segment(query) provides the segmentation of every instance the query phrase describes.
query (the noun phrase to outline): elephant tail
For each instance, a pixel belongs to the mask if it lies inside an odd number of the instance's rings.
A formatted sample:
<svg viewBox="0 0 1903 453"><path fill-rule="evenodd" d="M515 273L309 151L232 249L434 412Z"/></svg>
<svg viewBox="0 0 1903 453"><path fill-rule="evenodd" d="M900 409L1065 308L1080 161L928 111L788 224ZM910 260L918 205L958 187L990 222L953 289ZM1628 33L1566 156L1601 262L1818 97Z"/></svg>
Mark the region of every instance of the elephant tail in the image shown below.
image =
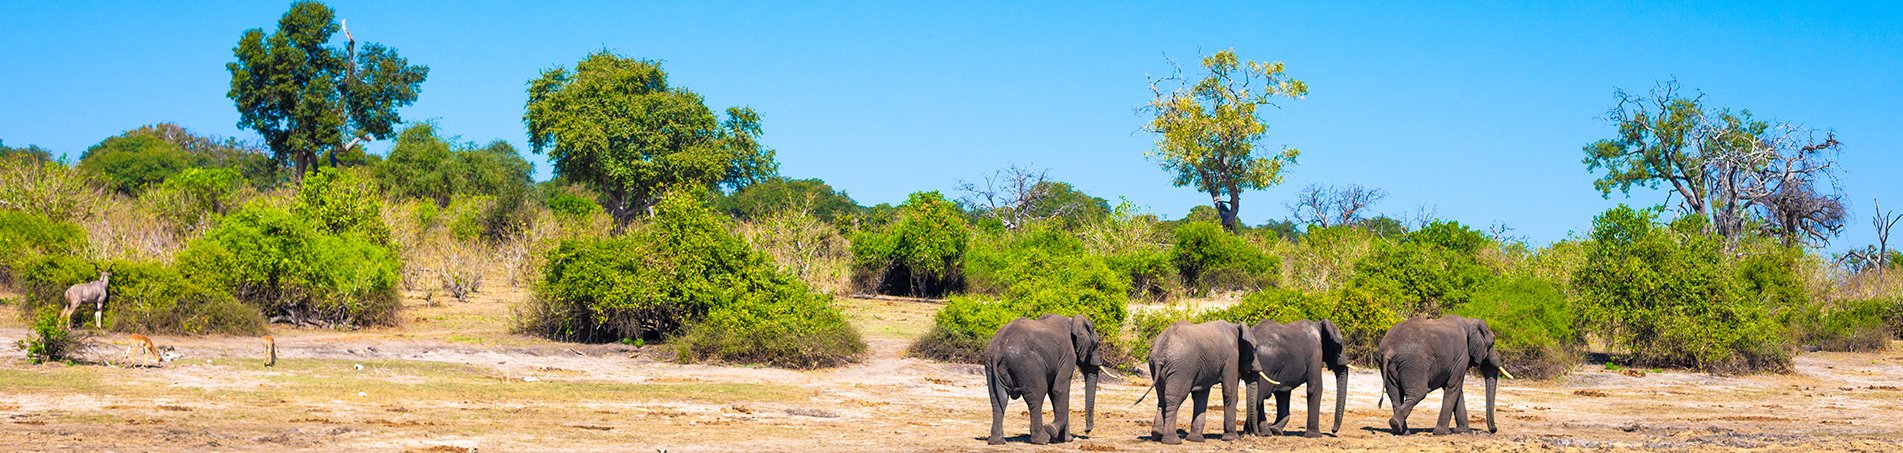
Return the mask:
<svg viewBox="0 0 1903 453"><path fill-rule="evenodd" d="M1146 399L1148 395L1152 393L1155 388L1154 385L1146 388L1145 394L1140 395L1139 399L1132 403L1132 406L1139 404L1145 399Z"/></svg>

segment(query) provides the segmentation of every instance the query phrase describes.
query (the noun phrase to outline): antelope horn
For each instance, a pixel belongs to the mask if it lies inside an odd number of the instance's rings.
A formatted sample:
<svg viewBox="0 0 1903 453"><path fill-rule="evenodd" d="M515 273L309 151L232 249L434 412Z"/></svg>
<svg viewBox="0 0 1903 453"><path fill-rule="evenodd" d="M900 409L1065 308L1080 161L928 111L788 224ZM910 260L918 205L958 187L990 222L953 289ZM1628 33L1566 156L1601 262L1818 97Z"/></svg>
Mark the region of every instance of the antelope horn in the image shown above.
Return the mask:
<svg viewBox="0 0 1903 453"><path fill-rule="evenodd" d="M1280 385L1281 383L1270 378L1266 374L1262 372L1258 371L1258 375L1260 376L1262 380L1267 382L1273 385Z"/></svg>

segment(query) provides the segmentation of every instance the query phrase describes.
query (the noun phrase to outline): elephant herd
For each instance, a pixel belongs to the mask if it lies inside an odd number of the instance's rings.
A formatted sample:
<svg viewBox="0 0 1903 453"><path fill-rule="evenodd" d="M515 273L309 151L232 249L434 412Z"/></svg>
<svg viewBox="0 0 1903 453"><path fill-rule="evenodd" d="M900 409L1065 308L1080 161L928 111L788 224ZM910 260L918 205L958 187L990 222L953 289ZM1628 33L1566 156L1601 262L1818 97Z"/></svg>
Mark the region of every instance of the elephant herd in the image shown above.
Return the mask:
<svg viewBox="0 0 1903 453"><path fill-rule="evenodd" d="M1253 326L1222 321L1174 323L1152 341L1148 365L1158 408L1151 429L1152 438L1163 443L1202 442L1210 390L1222 386L1223 440L1237 440L1236 409L1240 389L1246 386L1247 409L1245 429L1253 435L1281 435L1289 421L1291 392L1305 386L1308 406L1305 437L1319 437L1324 371L1334 375L1336 390L1332 433L1340 431L1350 366L1343 335L1330 320L1287 323L1265 321ZM992 411L990 445L1004 443L1003 417L1010 400L1024 398L1030 416L1030 442L1034 444L1071 441L1069 401L1071 377L1080 370L1085 380L1085 435L1094 429L1095 396L1104 361L1100 349L1101 338L1088 318L1045 315L1036 319L1016 319L997 331L981 354ZM1469 369L1477 369L1486 384L1486 423L1489 432L1497 431L1493 411L1498 378L1507 374L1493 348L1494 334L1484 321L1451 315L1438 318L1413 317L1391 328L1380 342L1375 360L1381 372L1385 399L1394 401L1389 427L1397 435L1408 434L1407 417L1429 391L1445 390L1434 434L1470 432L1462 387ZM1191 414L1186 437L1177 437L1178 411L1188 398ZM1263 402L1272 394L1276 401L1276 417L1269 421ZM1044 424L1042 408L1046 399L1051 403L1053 423Z"/></svg>

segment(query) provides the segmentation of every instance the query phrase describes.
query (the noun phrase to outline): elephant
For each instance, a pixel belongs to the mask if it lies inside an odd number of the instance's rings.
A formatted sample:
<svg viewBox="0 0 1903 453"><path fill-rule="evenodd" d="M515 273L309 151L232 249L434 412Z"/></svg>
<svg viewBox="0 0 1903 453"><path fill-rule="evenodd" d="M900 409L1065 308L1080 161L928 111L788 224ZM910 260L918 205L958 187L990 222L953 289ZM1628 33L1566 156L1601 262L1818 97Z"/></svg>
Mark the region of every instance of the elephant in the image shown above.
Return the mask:
<svg viewBox="0 0 1903 453"><path fill-rule="evenodd" d="M1239 386L1242 381L1252 381L1260 374L1254 353L1256 340L1249 326L1222 321L1212 321L1195 324L1179 321L1166 328L1153 342L1148 361L1158 405L1157 414L1152 426L1152 433L1162 444L1181 444L1176 432L1178 410L1186 397L1193 397L1192 416L1187 438L1191 442L1202 442L1209 392L1215 385L1222 384L1224 409L1223 440L1232 441L1238 438L1235 421Z"/></svg>
<svg viewBox="0 0 1903 453"><path fill-rule="evenodd" d="M1388 422L1395 435L1408 435L1407 420L1412 410L1431 390L1444 389L1441 411L1434 431L1436 435L1450 434L1448 423L1451 417L1457 423L1453 433L1471 433L1462 388L1469 368L1478 368L1486 384L1486 422L1489 433L1497 432L1494 410L1498 378L1503 375L1511 379L1494 347L1495 335L1485 321L1453 315L1437 318L1416 317L1402 322L1389 330L1379 344L1376 360L1381 371L1386 398L1393 401L1393 416Z"/></svg>
<svg viewBox="0 0 1903 453"><path fill-rule="evenodd" d="M1034 320L1023 318L1013 320L997 331L979 356L986 376L993 417L989 445L1003 444L1003 415L1010 400L1023 397L1029 412L1032 444L1069 441L1073 438L1069 431L1069 398L1073 373L1081 369L1085 382L1085 435L1094 430L1094 401L1104 360L1099 349L1101 338L1090 320L1084 316L1066 317L1048 313ZM1043 424L1042 404L1047 397L1051 401L1055 424Z"/></svg>
<svg viewBox="0 0 1903 453"><path fill-rule="evenodd" d="M1349 365L1342 333L1332 322L1307 320L1285 323L1266 320L1255 325L1251 330L1256 342L1254 354L1264 376L1279 383L1269 384L1258 379L1248 385L1249 420L1246 424L1255 435L1281 435L1289 420L1291 393L1295 387L1307 386L1307 427L1303 437L1319 437L1324 369L1334 374L1337 388L1332 433L1339 431L1345 406ZM1267 421L1264 402L1271 392L1276 400L1276 416L1272 424Z"/></svg>

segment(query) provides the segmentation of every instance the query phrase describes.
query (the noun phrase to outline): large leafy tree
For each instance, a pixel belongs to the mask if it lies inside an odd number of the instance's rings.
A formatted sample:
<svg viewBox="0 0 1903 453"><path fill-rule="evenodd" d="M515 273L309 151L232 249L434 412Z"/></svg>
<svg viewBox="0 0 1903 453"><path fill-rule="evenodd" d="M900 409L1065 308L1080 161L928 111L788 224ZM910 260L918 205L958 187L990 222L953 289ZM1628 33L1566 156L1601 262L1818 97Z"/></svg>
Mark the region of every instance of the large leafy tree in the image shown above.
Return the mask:
<svg viewBox="0 0 1903 453"><path fill-rule="evenodd" d="M1158 160L1164 169L1175 173L1174 185L1192 186L1209 195L1225 228L1234 232L1239 226L1237 219L1242 191L1269 188L1283 182L1283 167L1294 163L1300 151L1286 147L1280 153L1257 152L1268 127L1258 114L1258 108L1274 105L1275 97L1299 99L1307 93L1306 83L1286 76L1282 62L1241 61L1232 50L1224 50L1203 58L1201 63L1207 74L1193 82L1182 75L1180 69L1172 76L1150 81L1154 97L1147 109L1154 114L1145 129L1158 135L1154 148L1146 156ZM1162 87L1174 83L1174 88Z"/></svg>
<svg viewBox="0 0 1903 453"><path fill-rule="evenodd" d="M401 197L426 198L446 207L456 195L482 195L500 197L529 190L532 165L520 156L509 142L497 140L481 147L473 143L454 143L441 137L430 123L420 123L408 127L401 133L386 159L374 167L374 173L389 194Z"/></svg>
<svg viewBox="0 0 1903 453"><path fill-rule="evenodd" d="M299 1L280 18L277 31L268 35L261 29L246 30L234 50L236 60L226 65L233 78L228 96L233 99L241 115L239 126L260 132L278 162L290 161L299 179L315 165L320 156L328 156L331 165L363 159L362 141L388 139L402 121L396 110L415 101L429 68L410 64L393 49L371 42L359 51L352 36L330 8L316 1ZM330 45L334 34L343 30L346 40L342 49Z"/></svg>
<svg viewBox="0 0 1903 453"><path fill-rule="evenodd" d="M533 152L548 152L559 176L590 185L604 195L606 208L622 227L655 204L663 193L674 189L726 187L736 189L775 175L774 151L759 144L760 115L745 107L728 108L725 120L717 118L698 93L671 84L657 61L630 59L603 50L586 57L571 70L563 67L547 70L529 84L525 119Z"/></svg>

